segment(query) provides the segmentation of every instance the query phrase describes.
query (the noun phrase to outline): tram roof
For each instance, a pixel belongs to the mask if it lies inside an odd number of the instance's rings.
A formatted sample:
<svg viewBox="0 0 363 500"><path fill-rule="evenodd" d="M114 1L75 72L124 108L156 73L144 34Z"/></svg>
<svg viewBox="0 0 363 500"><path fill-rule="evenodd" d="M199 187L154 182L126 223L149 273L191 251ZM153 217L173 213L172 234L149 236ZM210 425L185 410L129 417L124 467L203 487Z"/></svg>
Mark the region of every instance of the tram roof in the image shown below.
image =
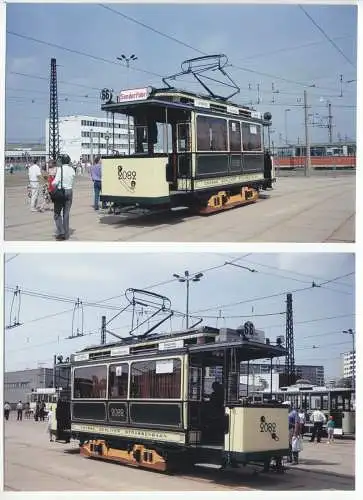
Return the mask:
<svg viewBox="0 0 363 500"><path fill-rule="evenodd" d="M164 354L168 352L185 352L196 353L200 352L211 353L214 351L222 351L226 349L233 348L237 349L240 354L240 360L245 361L256 359L272 358L282 356L286 356L287 352L285 348L280 345L273 345L269 343L259 342L246 337L236 330L228 329L224 328L220 329L211 327L200 328L180 331L169 334L152 334L144 338L136 337L126 338L119 341L102 345L90 346L79 351L73 357L73 361L81 361L101 359L108 357L125 356L148 355L155 355L155 352Z"/></svg>
<svg viewBox="0 0 363 500"><path fill-rule="evenodd" d="M262 114L253 109L233 102L214 98L207 96L173 88L165 88L161 89L149 88L147 89L138 89L121 91L117 96L115 101L111 101L102 105L101 110L111 112L118 112L124 114L132 114L134 110L142 105L153 106L160 106L187 110L196 109L213 112L224 113L232 116L248 118L262 121Z"/></svg>

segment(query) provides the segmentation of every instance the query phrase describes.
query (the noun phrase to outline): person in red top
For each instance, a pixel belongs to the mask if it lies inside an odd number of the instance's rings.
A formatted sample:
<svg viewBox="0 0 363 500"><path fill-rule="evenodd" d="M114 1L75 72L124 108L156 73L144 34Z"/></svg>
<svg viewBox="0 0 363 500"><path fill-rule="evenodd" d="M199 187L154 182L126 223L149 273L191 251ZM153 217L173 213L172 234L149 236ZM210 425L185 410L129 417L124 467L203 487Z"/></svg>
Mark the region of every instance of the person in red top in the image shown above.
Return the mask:
<svg viewBox="0 0 363 500"><path fill-rule="evenodd" d="M48 192L51 193L55 190L55 186L52 185L52 183L55 177L56 173L56 163L54 160L50 160L48 164L48 179L47 177Z"/></svg>

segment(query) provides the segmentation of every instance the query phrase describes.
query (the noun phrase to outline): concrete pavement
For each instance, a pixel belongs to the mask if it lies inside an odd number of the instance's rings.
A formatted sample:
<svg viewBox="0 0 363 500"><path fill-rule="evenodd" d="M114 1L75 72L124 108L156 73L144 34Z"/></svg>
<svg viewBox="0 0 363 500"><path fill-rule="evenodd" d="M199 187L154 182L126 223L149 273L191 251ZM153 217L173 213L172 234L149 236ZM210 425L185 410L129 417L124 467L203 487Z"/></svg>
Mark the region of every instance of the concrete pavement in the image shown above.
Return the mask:
<svg viewBox="0 0 363 500"><path fill-rule="evenodd" d="M92 186L88 178L77 177L74 190L74 200L70 216L71 236L70 241L167 242L341 242L355 242L355 174L337 176L313 176L309 178L283 177L278 179L274 190L267 192L267 199L261 199L254 204L229 210L208 216L194 216L187 210L183 210L147 215L136 212L119 216L109 215L105 212L95 212L92 208ZM51 210L41 213L31 213L26 194L26 178L23 174L7 176L5 180L5 239L13 241L52 241L54 232L53 214ZM68 244L61 241L59 245Z"/></svg>
<svg viewBox="0 0 363 500"><path fill-rule="evenodd" d="M256 473L255 467L248 467L224 471L196 468L187 473L169 474L157 473L93 459L87 459L80 456L76 442L66 445L48 441L47 422L36 422L32 420L17 421L13 411L10 420L4 423L5 433L5 473L4 477L5 491L221 491L219 492L258 490L274 491L287 490L354 490L354 481L355 441L341 440L329 445L324 441L320 444L312 444L305 442L304 450L301 454L299 465L290 467L284 474L271 473L267 474Z"/></svg>

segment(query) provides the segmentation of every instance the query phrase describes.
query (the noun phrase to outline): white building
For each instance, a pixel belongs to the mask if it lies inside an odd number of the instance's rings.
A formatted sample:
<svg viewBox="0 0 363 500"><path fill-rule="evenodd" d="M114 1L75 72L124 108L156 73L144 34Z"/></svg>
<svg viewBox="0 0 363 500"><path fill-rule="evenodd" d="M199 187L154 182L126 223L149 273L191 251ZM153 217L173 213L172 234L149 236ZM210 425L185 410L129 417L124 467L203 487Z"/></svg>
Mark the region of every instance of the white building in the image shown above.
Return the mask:
<svg viewBox="0 0 363 500"><path fill-rule="evenodd" d="M122 115L115 115L114 124L115 126L113 135L113 123L112 118L84 116L79 115L77 116L68 116L59 118L60 152L68 154L73 162L77 162L82 159L86 161L91 160L91 157L99 154L104 155L111 154L115 151L119 154L127 154L129 149L127 129L127 117L116 118ZM47 119L45 132L47 155L49 154L49 119ZM131 154L133 151L133 133L131 130ZM132 128L132 119L130 123Z"/></svg>
<svg viewBox="0 0 363 500"><path fill-rule="evenodd" d="M272 371L272 374L259 374L251 373L248 375L240 375L240 382L241 386L248 387L248 391L249 393L257 391L270 391L274 392L279 390L280 382L279 384L280 378L279 373Z"/></svg>
<svg viewBox="0 0 363 500"><path fill-rule="evenodd" d="M342 354L342 364L343 378L348 378L353 376L355 361L355 353L352 351L349 352L345 353Z"/></svg>

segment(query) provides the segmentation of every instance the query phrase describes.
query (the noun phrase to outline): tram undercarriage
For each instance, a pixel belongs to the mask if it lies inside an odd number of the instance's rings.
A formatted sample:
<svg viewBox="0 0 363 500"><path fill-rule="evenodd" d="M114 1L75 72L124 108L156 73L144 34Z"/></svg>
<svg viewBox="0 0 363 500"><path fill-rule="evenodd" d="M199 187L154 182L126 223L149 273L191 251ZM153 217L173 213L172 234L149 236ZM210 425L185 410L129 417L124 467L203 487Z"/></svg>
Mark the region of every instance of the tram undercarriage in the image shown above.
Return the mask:
<svg viewBox="0 0 363 500"><path fill-rule="evenodd" d="M80 446L80 455L86 458L95 458L108 461L116 462L120 464L163 472L177 472L196 466L213 466L220 469L237 468L241 466L252 465L260 467L266 472L273 470L280 472L284 472L283 460L287 450L280 450L271 455L271 453L249 453L244 454L228 453L223 450L223 446L206 445L198 448L170 449L154 448L152 444L136 443L113 443L105 439L96 438L85 441Z"/></svg>

